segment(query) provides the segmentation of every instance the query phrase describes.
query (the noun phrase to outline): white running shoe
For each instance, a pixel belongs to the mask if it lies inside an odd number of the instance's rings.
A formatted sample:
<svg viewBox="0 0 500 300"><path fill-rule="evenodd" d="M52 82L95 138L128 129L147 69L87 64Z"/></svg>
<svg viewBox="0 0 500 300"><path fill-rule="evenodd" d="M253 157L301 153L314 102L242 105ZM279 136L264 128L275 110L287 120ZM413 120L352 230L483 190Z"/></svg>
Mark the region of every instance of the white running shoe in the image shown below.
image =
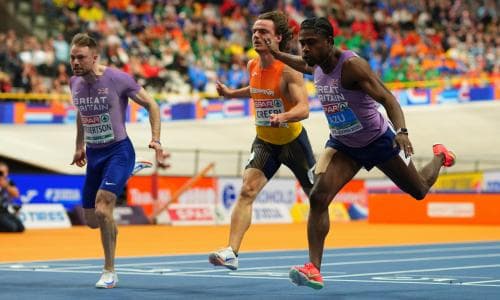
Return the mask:
<svg viewBox="0 0 500 300"><path fill-rule="evenodd" d="M114 288L118 282L118 277L116 273L117 272L112 272L107 270L103 270L103 272L98 282L95 284L96 288Z"/></svg>
<svg viewBox="0 0 500 300"><path fill-rule="evenodd" d="M149 168L151 168L153 165L153 163L148 161L142 160L138 161L135 161L134 167L131 176L132 176L144 169Z"/></svg>
<svg viewBox="0 0 500 300"><path fill-rule="evenodd" d="M238 266L238 258L231 247L230 246L222 249L212 253L209 256L209 262L215 266L223 266L231 270L237 270Z"/></svg>

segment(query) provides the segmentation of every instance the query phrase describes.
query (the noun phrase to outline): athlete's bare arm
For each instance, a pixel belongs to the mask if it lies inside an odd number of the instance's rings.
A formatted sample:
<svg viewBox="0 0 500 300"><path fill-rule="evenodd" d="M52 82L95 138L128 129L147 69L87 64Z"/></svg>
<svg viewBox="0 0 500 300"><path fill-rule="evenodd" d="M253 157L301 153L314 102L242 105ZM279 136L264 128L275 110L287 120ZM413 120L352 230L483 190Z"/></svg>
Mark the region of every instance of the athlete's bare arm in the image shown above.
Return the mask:
<svg viewBox="0 0 500 300"><path fill-rule="evenodd" d="M225 98L250 98L250 87L248 86L238 89L231 89L219 81L217 81L216 84L216 88L218 92L219 95Z"/></svg>
<svg viewBox="0 0 500 300"><path fill-rule="evenodd" d="M148 146L156 151L156 159L159 167L165 168L170 165L165 161L169 156L168 152L163 150L160 141L161 122L160 118L159 107L155 100L142 88L141 88L137 94L132 98L132 100L142 106L148 111L151 128L151 141Z"/></svg>
<svg viewBox="0 0 500 300"><path fill-rule="evenodd" d="M238 89L233 89L229 88L221 82L217 80L216 83L216 88L219 95L225 98L250 98L251 96L250 91L250 87L248 86ZM247 72L250 72L250 65L252 61L251 59L247 64Z"/></svg>
<svg viewBox="0 0 500 300"><path fill-rule="evenodd" d="M282 75L281 84L284 88L284 94L289 101L294 105L289 111L278 114L271 114L270 118L271 124L276 124L288 122L297 122L309 117L309 103L302 74L294 70L289 66L285 66Z"/></svg>
<svg viewBox="0 0 500 300"><path fill-rule="evenodd" d="M303 60L301 56L299 56L280 51L278 44L274 41L269 39L265 41L269 50L273 57L281 61L299 72L307 74L313 74L314 68L310 66Z"/></svg>
<svg viewBox="0 0 500 300"><path fill-rule="evenodd" d="M80 112L77 112L77 118L76 120L77 130L75 147L75 151L71 165L75 164L79 167L83 167L86 163L86 156L84 147L83 130L83 126L82 124Z"/></svg>
<svg viewBox="0 0 500 300"><path fill-rule="evenodd" d="M406 128L404 115L400 105L392 93L387 88L384 84L372 70L364 59L357 57L347 60L342 67L342 87L349 89L361 89L369 95L375 100L383 105L391 121L396 129L402 128ZM396 143L404 150L407 157L414 153L407 135L399 134L396 138Z"/></svg>

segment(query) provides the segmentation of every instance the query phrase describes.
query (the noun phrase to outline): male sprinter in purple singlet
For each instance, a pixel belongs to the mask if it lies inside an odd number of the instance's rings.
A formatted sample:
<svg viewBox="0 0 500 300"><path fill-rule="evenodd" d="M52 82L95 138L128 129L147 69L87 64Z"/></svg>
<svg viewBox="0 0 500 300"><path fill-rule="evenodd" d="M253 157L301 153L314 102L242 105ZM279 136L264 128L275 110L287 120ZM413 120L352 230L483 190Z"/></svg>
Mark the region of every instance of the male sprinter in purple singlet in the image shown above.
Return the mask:
<svg viewBox="0 0 500 300"><path fill-rule="evenodd" d="M70 86L73 101L78 110L77 121L76 147L72 164L82 167L87 164L86 176L83 191L83 205L87 225L91 228L100 228L102 244L104 251L105 262L102 275L96 284L96 288L112 288L116 286L118 278L114 269L114 263L117 233L117 228L113 218L113 211L117 197L122 191L128 178L134 169L135 153L131 142L127 135L125 127L126 111L129 97L148 110L151 127L151 141L148 147L155 150L158 167L169 167L165 161L168 156L167 152L163 150L160 141L160 117L158 105L150 95L127 74L119 70L98 64L99 53L96 41L86 34L81 33L74 36L71 44L70 61L74 76L71 77Z"/></svg>
<svg viewBox="0 0 500 300"><path fill-rule="evenodd" d="M330 128L330 135L324 152L317 163L315 171L317 178L310 194L310 211L308 221L308 238L310 263L292 268L289 275L293 283L319 289L323 288L323 280L320 271L324 242L330 227L328 206L342 187L351 180L363 166L368 170L375 166L385 173L399 188L418 200L423 199L436 180L442 166L451 167L455 161L455 155L442 144L433 145L434 158L421 170L417 171L410 157L413 153L413 148L408 136L403 112L397 100L373 72L366 61L351 51L343 51L333 46L333 29L327 18L311 18L302 22L299 36L302 52L302 57L281 52L272 40L265 41L275 57L299 71L304 73L313 74L316 89ZM379 103L384 107L392 124L377 110Z"/></svg>

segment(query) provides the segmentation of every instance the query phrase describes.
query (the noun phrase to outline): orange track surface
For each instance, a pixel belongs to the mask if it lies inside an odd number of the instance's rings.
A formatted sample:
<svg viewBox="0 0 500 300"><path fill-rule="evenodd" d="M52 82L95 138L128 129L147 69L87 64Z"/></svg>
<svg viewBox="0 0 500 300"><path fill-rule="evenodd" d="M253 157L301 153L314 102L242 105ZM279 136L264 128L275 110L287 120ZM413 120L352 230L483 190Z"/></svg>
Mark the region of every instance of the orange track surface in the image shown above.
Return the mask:
<svg viewBox="0 0 500 300"><path fill-rule="evenodd" d="M326 241L326 247L347 247L416 244L485 241L500 241L500 226L431 225L376 225L363 222L333 223ZM226 244L229 231L229 226L198 226L188 227L152 226L120 226L118 240L117 257L161 255L196 253L207 253ZM29 230L22 234L0 234L0 262L10 262L40 260L85 258L102 258L102 252L98 231L81 226L68 229ZM283 225L252 225L245 238L240 251L307 249L306 224L285 224Z"/></svg>

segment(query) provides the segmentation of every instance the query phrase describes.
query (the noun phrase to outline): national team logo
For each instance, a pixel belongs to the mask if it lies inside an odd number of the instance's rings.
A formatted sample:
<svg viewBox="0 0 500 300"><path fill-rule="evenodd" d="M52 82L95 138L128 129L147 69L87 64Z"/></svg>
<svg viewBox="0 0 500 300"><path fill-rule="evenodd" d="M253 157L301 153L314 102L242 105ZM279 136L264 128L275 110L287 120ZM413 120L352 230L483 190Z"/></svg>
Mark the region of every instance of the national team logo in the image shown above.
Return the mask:
<svg viewBox="0 0 500 300"><path fill-rule="evenodd" d="M109 92L109 88L98 88L97 91L98 94L100 95L104 94L108 94Z"/></svg>

